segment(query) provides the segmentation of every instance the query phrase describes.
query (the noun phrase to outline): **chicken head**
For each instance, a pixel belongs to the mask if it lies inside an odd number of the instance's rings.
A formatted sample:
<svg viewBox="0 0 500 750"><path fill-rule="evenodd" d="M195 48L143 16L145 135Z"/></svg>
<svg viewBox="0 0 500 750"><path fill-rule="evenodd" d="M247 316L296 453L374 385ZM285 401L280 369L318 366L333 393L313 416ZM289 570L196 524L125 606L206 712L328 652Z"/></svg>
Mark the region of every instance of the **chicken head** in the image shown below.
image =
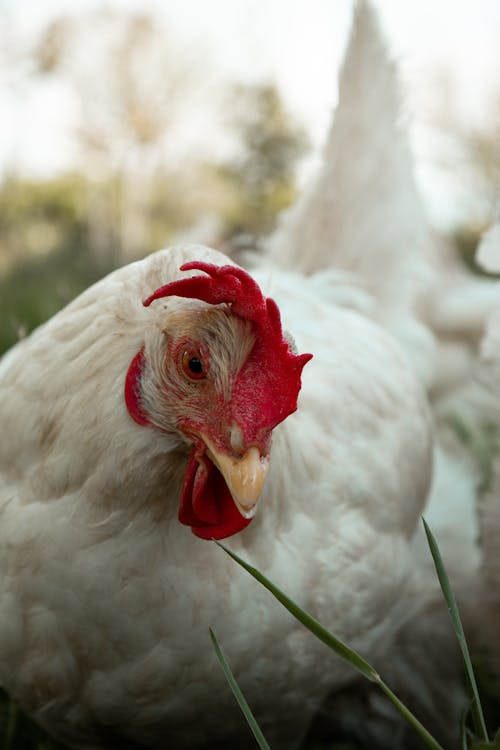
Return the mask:
<svg viewBox="0 0 500 750"><path fill-rule="evenodd" d="M181 494L178 518L181 523L191 526L194 534L205 539L224 538L243 530L254 516L269 465L272 429L296 410L302 369L312 355L295 353L293 342L283 334L279 311L273 300L264 296L256 282L242 269L229 265L221 266L200 262L191 262L182 266L181 271L202 271L204 275L195 275L171 282L159 288L142 303L147 307L161 299L176 297L199 300L205 304L167 311L161 347L142 348L132 360L125 381L125 401L131 417L140 425L167 431L178 431L191 446Z"/></svg>

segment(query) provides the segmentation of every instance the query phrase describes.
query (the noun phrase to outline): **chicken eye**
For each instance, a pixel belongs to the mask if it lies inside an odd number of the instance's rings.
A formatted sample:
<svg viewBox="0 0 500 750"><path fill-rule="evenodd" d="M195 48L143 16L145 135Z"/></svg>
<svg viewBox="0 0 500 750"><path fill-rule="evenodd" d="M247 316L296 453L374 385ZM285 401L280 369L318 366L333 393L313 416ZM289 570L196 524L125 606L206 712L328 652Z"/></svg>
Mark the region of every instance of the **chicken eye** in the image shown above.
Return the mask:
<svg viewBox="0 0 500 750"><path fill-rule="evenodd" d="M186 350L182 356L182 365L184 373L192 380L201 380L206 378L207 374L203 360L198 352Z"/></svg>

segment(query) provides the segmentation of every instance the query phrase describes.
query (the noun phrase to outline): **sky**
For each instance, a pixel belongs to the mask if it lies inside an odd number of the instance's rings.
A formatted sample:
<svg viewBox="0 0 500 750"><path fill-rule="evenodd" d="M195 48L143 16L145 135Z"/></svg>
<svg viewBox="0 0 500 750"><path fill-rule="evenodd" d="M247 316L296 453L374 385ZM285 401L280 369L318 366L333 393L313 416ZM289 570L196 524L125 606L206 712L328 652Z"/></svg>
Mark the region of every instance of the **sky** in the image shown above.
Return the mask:
<svg viewBox="0 0 500 750"><path fill-rule="evenodd" d="M106 6L121 9L151 10L163 16L178 46L198 60L207 82L275 80L288 108L307 127L316 155L325 136L336 101L336 78L346 42L352 11L352 0L154 0L107 0ZM467 124L474 124L487 117L500 83L500 1L494 0L372 0L379 12L392 54L399 63L404 99L420 179L427 191L439 179L429 166L433 146L426 124L432 100L433 81L440 77L449 81L456 94L458 116ZM0 170L12 165L34 174L44 174L66 167L75 157L71 131L71 106L57 82L36 89L23 84L10 68L9 54L0 54ZM0 0L1 41L5 50L16 55L50 19L61 13L79 14L104 3L92 0Z"/></svg>

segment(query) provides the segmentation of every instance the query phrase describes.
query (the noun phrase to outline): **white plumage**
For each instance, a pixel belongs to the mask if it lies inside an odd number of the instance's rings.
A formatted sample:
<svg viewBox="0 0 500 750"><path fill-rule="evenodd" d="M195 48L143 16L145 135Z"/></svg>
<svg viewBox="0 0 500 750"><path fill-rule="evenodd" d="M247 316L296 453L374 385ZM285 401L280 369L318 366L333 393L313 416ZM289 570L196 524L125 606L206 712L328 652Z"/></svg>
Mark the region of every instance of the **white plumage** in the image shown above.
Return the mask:
<svg viewBox="0 0 500 750"><path fill-rule="evenodd" d="M354 680L352 669L333 657L211 542L198 538L176 520L191 440L175 422L167 400L147 401L164 430L136 424L127 410L122 388L131 361L144 344L151 371L168 355L168 342L199 313L214 307L198 300L173 298L143 308L142 301L162 285L184 276L178 269L185 261L206 261L219 266L232 262L206 246L186 245L163 251L119 270L95 285L3 357L0 367L0 682L40 724L75 747L126 747L128 743L150 748L253 747L211 648L207 628L213 626L245 694L273 748L293 748L326 698ZM342 80L339 110L318 183L284 222L254 274L262 289L279 304L284 328L292 334L299 352L315 354L304 370L298 410L274 429L269 472L256 518L227 544L264 572L336 634L371 659L447 738L462 704L458 682L446 683L443 675L457 672L453 637L417 526L432 482L430 517L449 534L445 547L453 550L455 536L439 498L460 480L460 451L436 448L437 473L432 474L433 423L425 390L435 384L439 335L418 307L434 287L429 235L415 191L403 134L387 133L397 119L393 75L370 8L360 2ZM363 727L372 733L372 747L407 746L389 712L371 695ZM231 372L232 356L246 358L250 346L221 342L216 365ZM477 556L467 529L456 565L475 578ZM214 311L222 330L245 330L227 307ZM377 107L364 76L368 70L380 77L376 88L388 107ZM461 507L466 518L475 490L473 471ZM356 143L355 173L341 164ZM378 179L385 181L382 204L376 201ZM356 122L373 125L369 135L358 133ZM352 86L356 82L358 112L352 109Z"/></svg>
<svg viewBox="0 0 500 750"><path fill-rule="evenodd" d="M187 246L160 253L118 271L89 290L4 358L1 371L2 423L11 440L2 440L0 676L3 685L43 724L70 742L101 731L154 746L193 747L204 738L235 745L232 732L242 727L208 642L208 626L213 625L265 729L285 746L301 732L330 687L349 680L350 669L334 660L325 671L323 649L211 543L197 538L176 519L186 452L178 437L135 425L126 411L122 393L128 363L151 329L155 330L170 311L142 309L141 299L176 273L182 262L193 258L224 262L224 257L203 247ZM275 430L270 470L258 515L249 528L230 540L231 547L280 583L336 633L365 652L384 648L414 585L408 543L425 499L430 473L430 429L425 401L401 352L381 329L354 313L308 297L306 284L283 276L284 296L281 300L279 276L273 292L300 349L306 342L316 355L305 374L298 412Z"/></svg>
<svg viewBox="0 0 500 750"><path fill-rule="evenodd" d="M418 318L418 304L426 290L430 289L435 276L431 261L434 245L415 186L406 132L401 120L401 108L395 67L388 55L374 9L366 3L358 3L339 83L339 101L325 147L320 172L285 218L279 230L270 240L270 252L279 264L285 256L296 269L306 273L335 271L352 290L355 283L365 291L364 310L396 336L414 363L417 372L426 384L432 381L434 370L434 344L432 334ZM356 307L361 300L353 297L352 302Z"/></svg>

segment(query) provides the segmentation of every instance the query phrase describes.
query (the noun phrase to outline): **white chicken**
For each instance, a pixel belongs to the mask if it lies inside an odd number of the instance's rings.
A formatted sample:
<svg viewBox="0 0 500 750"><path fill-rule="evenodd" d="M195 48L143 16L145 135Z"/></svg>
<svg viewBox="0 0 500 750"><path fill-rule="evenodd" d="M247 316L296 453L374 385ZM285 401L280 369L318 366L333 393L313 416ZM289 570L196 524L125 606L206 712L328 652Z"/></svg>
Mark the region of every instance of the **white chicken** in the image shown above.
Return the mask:
<svg viewBox="0 0 500 750"><path fill-rule="evenodd" d="M197 245L178 246L122 268L96 284L3 357L0 370L0 684L47 730L74 747L87 748L229 748L254 746L211 650L208 627L214 626L238 680L273 749L296 747L326 697L353 681L352 669L332 656L209 540L228 537L231 548L263 571L337 635L362 652L399 683L412 683L416 700L433 721L443 718L442 737L456 728L447 719L460 711L459 686L442 683L443 672L457 670L446 612L414 537L432 480L433 425L424 388L432 378L426 365L435 346L432 332L415 314L416 298L394 293L392 282L372 289L362 262L349 268L359 279L335 271L335 245L315 253L308 240L301 250L313 260L303 276L285 226L274 241L274 261L297 267L295 272L274 268L266 256L252 275L280 307L266 299L250 276L217 251ZM377 33L371 9L359 4L343 80L366 61L366 38ZM374 745L403 748L404 743L379 720L386 714L375 705ZM417 247L409 261L419 285L428 260ZM352 257L361 259L364 241L355 240ZM393 86L392 71L381 65L387 86ZM315 220L317 201L300 220ZM423 344L412 362L411 339ZM385 54L375 40L376 63Z"/></svg>
<svg viewBox="0 0 500 750"><path fill-rule="evenodd" d="M499 304L496 285L468 274L445 244L430 231L415 184L405 130L402 125L395 67L389 58L372 6L358 1L352 31L339 84L339 102L318 175L287 215L267 247L276 264L284 257L316 283L330 284L332 301L361 311L387 329L402 346L430 399L435 437L432 484L425 514L438 539L469 633L476 629L480 584L477 500L484 480L483 467L477 465L475 451L459 434L483 417L476 407L478 351L489 313ZM428 598L420 598L421 613L413 618L409 629L401 628L398 635L399 656L384 665L404 696L414 688L413 700L422 700L409 667L416 659L428 682L439 671L442 677L432 685L434 704L443 706L446 699L442 692L456 688L456 675L446 676L446 669L455 667L439 650L448 641L434 612L442 603L438 592L432 601L432 584L435 577L425 536L417 532L414 541L415 565L420 565ZM390 736L396 747L407 746L383 724L387 718L385 707L378 709L374 700L373 736L379 737L382 748ZM414 646L419 641L433 642L437 650L426 651ZM344 714L353 714L353 694L347 695ZM359 725L367 727L367 704L364 699ZM426 714L425 700L418 708Z"/></svg>
<svg viewBox="0 0 500 750"><path fill-rule="evenodd" d="M325 670L323 649L212 544L198 537L227 536L248 524L273 436L270 463L258 514L243 532L231 539L231 547L278 581L337 634L367 653L384 647L409 603L414 586L409 540L422 508L430 477L430 425L425 401L404 357L386 333L354 312L338 309L308 292L305 280L298 289L277 279L275 293L287 325L290 318L299 350L307 344L316 356L305 369L300 409L280 427L274 425L293 409L303 357L296 357L278 337L266 348L248 302L244 284L227 284L243 276L225 274L214 289L217 305L169 296L144 307L142 301L165 283L180 278L179 268L186 260L225 266L229 260L208 248L189 246L162 252L122 269L95 285L2 359L0 377L3 435L1 446L2 496L1 517L0 682L45 728L75 746L123 746L127 740L149 747L194 747L204 741L241 748L241 719L234 710L209 644L208 627L213 624L266 733L285 746L298 737L330 687L349 680L351 670L335 661ZM125 401L124 381L139 351L142 371ZM196 297L204 293L190 284L171 288ZM252 302L260 307L262 300L253 290Z"/></svg>

